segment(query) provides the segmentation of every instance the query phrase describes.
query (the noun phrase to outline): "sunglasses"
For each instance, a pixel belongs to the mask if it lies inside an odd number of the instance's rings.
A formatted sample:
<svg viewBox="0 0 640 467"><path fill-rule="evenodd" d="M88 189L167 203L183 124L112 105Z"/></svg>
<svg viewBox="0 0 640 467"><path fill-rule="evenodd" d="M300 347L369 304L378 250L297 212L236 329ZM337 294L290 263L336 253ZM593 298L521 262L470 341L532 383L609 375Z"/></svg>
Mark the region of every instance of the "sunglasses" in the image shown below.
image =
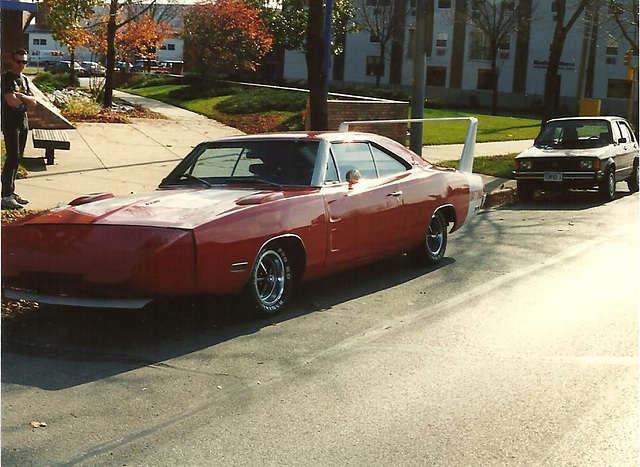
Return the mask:
<svg viewBox="0 0 640 467"><path fill-rule="evenodd" d="M15 60L15 62L19 64L23 64L25 65L29 62L26 60Z"/></svg>

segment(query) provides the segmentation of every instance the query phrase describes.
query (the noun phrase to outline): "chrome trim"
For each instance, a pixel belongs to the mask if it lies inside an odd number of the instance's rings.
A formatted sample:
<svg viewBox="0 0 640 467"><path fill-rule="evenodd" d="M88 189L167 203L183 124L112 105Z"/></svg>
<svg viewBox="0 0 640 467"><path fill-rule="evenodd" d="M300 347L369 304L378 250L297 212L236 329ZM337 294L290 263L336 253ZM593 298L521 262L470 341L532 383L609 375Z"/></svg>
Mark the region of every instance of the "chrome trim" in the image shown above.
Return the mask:
<svg viewBox="0 0 640 467"><path fill-rule="evenodd" d="M556 171L563 175L563 180L584 180L597 179L602 178L603 174L601 171L595 172L570 172ZM513 174L515 179L528 180L543 180L544 176L544 172L515 172L514 170ZM554 182L548 182L551 183L556 183Z"/></svg>
<svg viewBox="0 0 640 467"><path fill-rule="evenodd" d="M15 300L24 300L53 305L60 305L91 308L105 308L128 309L140 309L150 303L153 299L149 298L133 299L120 299L98 298L62 296L34 293L13 289L3 289L3 293L4 297Z"/></svg>
<svg viewBox="0 0 640 467"><path fill-rule="evenodd" d="M300 236L293 234L283 234L276 237L271 238L263 243L258 249L251 265L251 271L255 265L258 258L258 253L268 244L274 241L285 238L294 238L299 240L303 248L304 252L306 258L307 253L305 245Z"/></svg>
<svg viewBox="0 0 640 467"><path fill-rule="evenodd" d="M234 273L237 272L242 272L246 270L249 264L247 261L243 262L234 263L231 265L230 272Z"/></svg>
<svg viewBox="0 0 640 467"><path fill-rule="evenodd" d="M457 212L455 211L455 207L451 204L444 204L435 209L433 214L432 217L440 210L448 207L453 208L455 214L456 219L452 222L453 225L450 231L451 232L456 229L457 225L458 225L457 216ZM445 216L445 220L448 224L449 221L447 221Z"/></svg>

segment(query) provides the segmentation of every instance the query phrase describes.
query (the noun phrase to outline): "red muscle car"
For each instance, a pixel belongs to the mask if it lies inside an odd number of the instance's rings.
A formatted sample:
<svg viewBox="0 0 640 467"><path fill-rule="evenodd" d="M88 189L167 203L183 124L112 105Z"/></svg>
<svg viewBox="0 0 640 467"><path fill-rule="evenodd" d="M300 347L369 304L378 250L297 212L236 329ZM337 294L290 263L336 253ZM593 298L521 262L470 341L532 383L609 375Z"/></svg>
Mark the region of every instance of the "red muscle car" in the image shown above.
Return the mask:
<svg viewBox="0 0 640 467"><path fill-rule="evenodd" d="M424 263L436 263L444 257L448 231L458 230L481 206L486 193L479 175L436 167L398 143L378 135L353 132L321 132L245 136L200 143L162 182L155 192L118 197L108 193L82 197L62 206L3 227L2 256L3 293L9 298L78 306L137 308L155 299L190 295L247 293L258 312L269 314L280 312L287 304L298 280L307 280L405 252Z"/></svg>

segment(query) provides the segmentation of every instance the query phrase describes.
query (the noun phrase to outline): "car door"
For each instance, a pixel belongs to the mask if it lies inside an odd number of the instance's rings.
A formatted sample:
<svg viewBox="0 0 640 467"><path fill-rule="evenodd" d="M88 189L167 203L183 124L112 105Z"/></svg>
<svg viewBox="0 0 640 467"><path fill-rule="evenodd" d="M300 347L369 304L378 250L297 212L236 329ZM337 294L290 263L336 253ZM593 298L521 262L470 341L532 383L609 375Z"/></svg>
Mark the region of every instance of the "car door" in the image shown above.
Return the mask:
<svg viewBox="0 0 640 467"><path fill-rule="evenodd" d="M617 181L626 179L630 174L632 170L634 160L638 153L638 144L631 130L626 122L618 120L617 123L621 136L624 141L620 140L620 154L616 161L616 177Z"/></svg>
<svg viewBox="0 0 640 467"><path fill-rule="evenodd" d="M327 266L338 268L344 265L367 261L384 256L397 249L404 228L402 192L394 175L384 175L386 169L382 167L383 176L379 176L369 142L340 142L331 144L330 166L326 180L328 184L323 190L324 201L328 212L328 241ZM346 173L353 169L357 169L362 177L357 183L350 185L346 181Z"/></svg>

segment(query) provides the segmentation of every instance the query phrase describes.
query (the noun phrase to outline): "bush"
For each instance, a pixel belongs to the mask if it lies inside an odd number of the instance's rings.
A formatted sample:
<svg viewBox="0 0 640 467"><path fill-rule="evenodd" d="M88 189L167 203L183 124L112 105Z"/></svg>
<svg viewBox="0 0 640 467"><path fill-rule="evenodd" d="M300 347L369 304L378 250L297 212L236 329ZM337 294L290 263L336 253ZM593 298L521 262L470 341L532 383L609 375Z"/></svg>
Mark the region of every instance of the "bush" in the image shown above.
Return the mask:
<svg viewBox="0 0 640 467"><path fill-rule="evenodd" d="M168 92L168 96L173 99L184 101L206 98L230 95L237 92L236 88L225 84L217 84L207 87L203 87L202 85L192 84L191 85Z"/></svg>
<svg viewBox="0 0 640 467"><path fill-rule="evenodd" d="M66 73L39 72L34 76L33 81L41 91L49 93L61 89L65 89L69 87L69 75ZM79 87L79 80L77 76L74 76L74 80L73 87Z"/></svg>
<svg viewBox="0 0 640 467"><path fill-rule="evenodd" d="M87 98L77 97L74 96L70 98L64 109L65 116L66 115L73 118L86 118L93 117L99 114L101 110L101 106L95 101Z"/></svg>
<svg viewBox="0 0 640 467"><path fill-rule="evenodd" d="M282 91L267 89L257 89L235 95L219 103L215 108L222 112L233 115L254 113L272 111L291 111L296 112L305 109L308 97L306 93L291 91Z"/></svg>
<svg viewBox="0 0 640 467"><path fill-rule="evenodd" d="M139 88L175 84L181 84L182 82L180 78L173 77L161 74L139 73L141 74L132 74L122 86L124 88Z"/></svg>
<svg viewBox="0 0 640 467"><path fill-rule="evenodd" d="M355 95L358 96L374 97L386 99L405 101L409 101L411 97L410 92L400 89L379 88L369 87L356 87L353 86L349 87L332 89L329 91L338 93Z"/></svg>

